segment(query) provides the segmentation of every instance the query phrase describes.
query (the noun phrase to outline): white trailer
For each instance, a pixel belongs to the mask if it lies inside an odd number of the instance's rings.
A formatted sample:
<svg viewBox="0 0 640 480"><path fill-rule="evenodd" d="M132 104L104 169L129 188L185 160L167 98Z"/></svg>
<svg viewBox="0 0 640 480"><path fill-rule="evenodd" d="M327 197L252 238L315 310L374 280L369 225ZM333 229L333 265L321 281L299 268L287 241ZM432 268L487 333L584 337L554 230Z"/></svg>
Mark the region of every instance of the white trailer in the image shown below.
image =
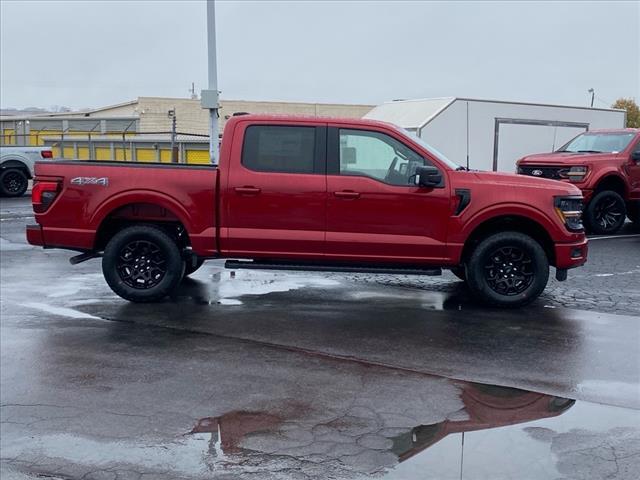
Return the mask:
<svg viewBox="0 0 640 480"><path fill-rule="evenodd" d="M537 153L547 153L555 150L580 133L591 129L624 128L627 113L622 110L567 106L446 97L426 99L391 101L375 107L364 117L393 123L414 133L457 163L473 169L514 172L516 160L526 155Z"/></svg>

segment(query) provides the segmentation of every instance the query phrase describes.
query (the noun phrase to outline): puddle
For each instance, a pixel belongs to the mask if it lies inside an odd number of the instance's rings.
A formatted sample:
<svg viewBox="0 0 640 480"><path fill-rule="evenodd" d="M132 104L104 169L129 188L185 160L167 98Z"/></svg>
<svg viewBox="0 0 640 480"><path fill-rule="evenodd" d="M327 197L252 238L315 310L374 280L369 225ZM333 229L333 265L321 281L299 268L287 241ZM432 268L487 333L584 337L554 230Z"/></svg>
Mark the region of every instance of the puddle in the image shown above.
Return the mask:
<svg viewBox="0 0 640 480"><path fill-rule="evenodd" d="M640 467L640 411L606 406L523 390L426 376L409 381L404 375L391 374L383 386L378 377L362 384L362 389L346 403L338 402L339 392L319 392L318 398L328 394L328 399L310 399L307 404L285 399L281 405L265 399L270 408L251 410L234 410L219 416L201 418L181 434L158 441L146 429L125 439L95 438L69 433L26 435L7 439L3 446L3 457L33 457L32 473L54 464L68 465L75 471L119 470L141 472L150 477L207 479L216 478L287 480L293 478L346 480L370 478L392 480L439 479L533 480L562 478L632 480ZM27 405L7 405L4 410L6 421L20 421L29 409ZM78 415L71 406L66 415ZM147 426L147 417L135 420Z"/></svg>
<svg viewBox="0 0 640 480"><path fill-rule="evenodd" d="M623 454L629 466L637 467L640 461L640 429L631 427L629 422L640 421L640 412L604 406L543 394L502 387L449 380L449 387L455 387L460 402L437 423L409 425L415 413L410 411L382 412L356 405L343 414L319 423L304 415L289 417L267 412L234 411L218 417L202 418L191 430L190 435L210 433L209 453L225 473L242 475L250 464L252 473L260 472L269 478L289 478L276 473L296 471L313 478L360 478L372 475L386 479L447 478L492 479L510 478L527 479L554 478L577 471L599 471L609 478L633 478L615 472L616 459L620 468ZM403 397L396 399L402 405ZM588 476L578 478L601 478Z"/></svg>
<svg viewBox="0 0 640 480"><path fill-rule="evenodd" d="M101 318L78 310L65 307L60 307L42 303L34 302L30 302L21 304L22 306L42 311L51 314L70 318L79 319L88 319L105 320Z"/></svg>
<svg viewBox="0 0 640 480"><path fill-rule="evenodd" d="M0 237L0 251L19 251L32 249L33 247L27 244L23 243L12 242L4 238Z"/></svg>
<svg viewBox="0 0 640 480"><path fill-rule="evenodd" d="M301 275L289 272L285 273L279 273L256 271L235 271L223 271L213 275L217 287L218 303L225 305L239 305L243 303L237 298L247 295L263 295L278 292L284 292L309 287L326 287L339 285L338 281L316 276Z"/></svg>

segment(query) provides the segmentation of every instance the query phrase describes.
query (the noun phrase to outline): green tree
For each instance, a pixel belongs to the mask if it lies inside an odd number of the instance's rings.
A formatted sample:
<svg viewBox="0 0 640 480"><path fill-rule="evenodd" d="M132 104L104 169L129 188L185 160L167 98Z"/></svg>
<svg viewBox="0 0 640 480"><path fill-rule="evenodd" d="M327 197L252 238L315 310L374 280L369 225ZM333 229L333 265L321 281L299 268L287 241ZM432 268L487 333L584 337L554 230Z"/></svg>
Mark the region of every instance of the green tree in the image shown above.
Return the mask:
<svg viewBox="0 0 640 480"><path fill-rule="evenodd" d="M627 114L626 123L626 127L631 128L640 128L640 109L634 98L618 98L614 103L611 108L626 110Z"/></svg>

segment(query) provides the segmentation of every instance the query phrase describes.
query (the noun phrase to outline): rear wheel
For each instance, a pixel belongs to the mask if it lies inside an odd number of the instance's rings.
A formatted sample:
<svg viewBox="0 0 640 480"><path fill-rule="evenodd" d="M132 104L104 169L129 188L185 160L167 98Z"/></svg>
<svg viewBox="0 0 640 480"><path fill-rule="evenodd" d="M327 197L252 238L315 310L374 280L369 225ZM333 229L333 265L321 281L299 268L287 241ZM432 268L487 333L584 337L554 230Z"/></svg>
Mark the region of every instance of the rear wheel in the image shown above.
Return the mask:
<svg viewBox="0 0 640 480"><path fill-rule="evenodd" d="M136 225L124 229L115 234L106 246L102 262L103 273L106 281L114 292L123 298L133 302L152 302L160 300L172 292L182 279L185 265L178 247L174 240L163 231L152 226L142 225Z"/></svg>
<svg viewBox="0 0 640 480"><path fill-rule="evenodd" d="M596 234L611 234L615 233L623 226L626 215L626 206L623 198L616 192L609 190L605 190L595 195L586 208L584 213L586 225L590 231Z"/></svg>
<svg viewBox="0 0 640 480"><path fill-rule="evenodd" d="M490 236L481 241L474 250L467 264L467 284L475 297L486 304L502 307L515 307L528 304L539 296L546 286L549 274L549 265L547 257L539 243L529 236L518 232L502 232Z"/></svg>
<svg viewBox="0 0 640 480"><path fill-rule="evenodd" d="M16 197L21 196L26 192L28 185L28 177L22 170L14 168L10 168L3 171L0 175L0 191L3 196Z"/></svg>

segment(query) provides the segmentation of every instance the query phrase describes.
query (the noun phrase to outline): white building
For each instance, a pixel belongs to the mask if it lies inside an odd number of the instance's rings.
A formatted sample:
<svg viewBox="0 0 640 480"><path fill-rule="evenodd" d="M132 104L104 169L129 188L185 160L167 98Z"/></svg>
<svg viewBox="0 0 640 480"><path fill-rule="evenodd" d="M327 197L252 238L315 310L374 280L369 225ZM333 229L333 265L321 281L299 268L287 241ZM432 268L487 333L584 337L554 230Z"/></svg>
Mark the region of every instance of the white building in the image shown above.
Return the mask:
<svg viewBox="0 0 640 480"><path fill-rule="evenodd" d="M626 112L621 110L472 99L466 98L446 97L427 99L393 101L375 107L364 117L390 122L413 132L457 163L475 169L514 172L516 161L524 155L554 151L576 135L586 130L609 128L623 128L626 121Z"/></svg>

